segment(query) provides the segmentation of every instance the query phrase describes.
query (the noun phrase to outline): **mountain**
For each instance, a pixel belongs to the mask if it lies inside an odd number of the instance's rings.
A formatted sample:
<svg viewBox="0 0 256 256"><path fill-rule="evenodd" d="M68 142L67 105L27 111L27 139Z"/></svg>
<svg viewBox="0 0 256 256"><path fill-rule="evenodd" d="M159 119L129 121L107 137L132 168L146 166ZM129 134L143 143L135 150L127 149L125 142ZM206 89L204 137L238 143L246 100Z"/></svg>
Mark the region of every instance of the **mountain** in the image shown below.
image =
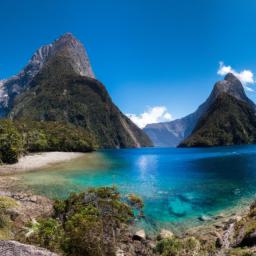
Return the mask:
<svg viewBox="0 0 256 256"><path fill-rule="evenodd" d="M106 89L102 83L95 79L88 57L84 48L80 42L71 34L67 33L49 45L41 47L33 56L27 66L16 76L1 83L3 95L7 96L1 102L1 110L2 116L6 116L14 120L26 121L29 120L44 122L51 121L70 124L81 127L94 137L99 147L110 148L138 147L151 146L152 144L148 136L125 116L112 101Z"/></svg>
<svg viewBox="0 0 256 256"><path fill-rule="evenodd" d="M247 102L239 100L226 92L219 94L207 111L199 120L194 130L190 136L180 143L179 147L201 147L218 146L242 144L250 144L256 142L256 120L255 109Z"/></svg>
<svg viewBox="0 0 256 256"><path fill-rule="evenodd" d="M247 103L250 107L256 111L256 107L254 103L247 97L245 93L242 84L231 72L225 76L224 80L219 81L215 84L213 89L211 93L205 102L199 106L199 108L193 113L183 118L179 119L169 122L154 124L150 124L145 127L144 130L152 140L155 146L175 147L183 140L189 136L192 132L201 116L204 115L210 106L216 99L220 94L225 93L239 100Z"/></svg>
<svg viewBox="0 0 256 256"><path fill-rule="evenodd" d="M59 54L62 54L70 59L70 63L75 71L82 76L86 76L94 78L94 75L86 52L82 44L77 40L74 37L71 33L66 33L58 39L51 44L43 46L36 51L31 58L26 66L16 75L8 79L0 81L0 117L4 117L12 107L13 101L16 96L26 89L29 84L42 68L48 59Z"/></svg>

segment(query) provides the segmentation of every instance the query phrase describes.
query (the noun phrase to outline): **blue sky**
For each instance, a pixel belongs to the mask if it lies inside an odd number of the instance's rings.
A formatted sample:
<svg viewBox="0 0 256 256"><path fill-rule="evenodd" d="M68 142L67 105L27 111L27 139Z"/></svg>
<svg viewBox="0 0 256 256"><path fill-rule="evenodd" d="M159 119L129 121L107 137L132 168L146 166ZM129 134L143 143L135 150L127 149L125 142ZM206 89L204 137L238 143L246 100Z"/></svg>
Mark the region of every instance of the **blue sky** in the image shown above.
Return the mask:
<svg viewBox="0 0 256 256"><path fill-rule="evenodd" d="M148 110L149 107L164 106L174 119L193 112L201 102L205 100L210 92L215 81L222 78L217 73L220 61L238 72L245 70L251 70L253 75L256 70L256 1L252 0L153 0L96 0L92 1L82 0L43 0L9 0L0 2L0 32L1 36L0 45L0 78L5 78L16 73L24 66L35 50L43 44L49 43L65 32L72 32L86 47L95 73L98 79L102 81L109 91L114 101L124 113L132 113L138 115ZM256 101L256 93L247 91L248 96ZM254 81L247 85L251 88L256 88Z"/></svg>

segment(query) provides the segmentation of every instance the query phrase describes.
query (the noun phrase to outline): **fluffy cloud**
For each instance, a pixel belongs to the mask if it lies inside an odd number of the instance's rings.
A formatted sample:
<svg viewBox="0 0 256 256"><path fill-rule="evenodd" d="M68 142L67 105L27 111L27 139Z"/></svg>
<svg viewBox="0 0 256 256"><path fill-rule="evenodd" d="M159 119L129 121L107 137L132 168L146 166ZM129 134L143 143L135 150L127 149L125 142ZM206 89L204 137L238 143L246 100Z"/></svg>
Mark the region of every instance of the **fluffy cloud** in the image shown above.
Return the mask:
<svg viewBox="0 0 256 256"><path fill-rule="evenodd" d="M173 119L171 114L170 114L165 106L156 106L154 107L150 107L143 113L139 115L133 114L126 114L138 127L143 128L148 124L152 123L156 123L161 122L170 121Z"/></svg>
<svg viewBox="0 0 256 256"><path fill-rule="evenodd" d="M241 81L245 88L246 89L249 91L253 91L254 90L247 85L255 84L254 76L253 72L250 70L244 70L240 72L235 71L231 66L225 66L223 62L220 62L219 64L219 68L217 72L219 75L223 76L229 73L232 73Z"/></svg>

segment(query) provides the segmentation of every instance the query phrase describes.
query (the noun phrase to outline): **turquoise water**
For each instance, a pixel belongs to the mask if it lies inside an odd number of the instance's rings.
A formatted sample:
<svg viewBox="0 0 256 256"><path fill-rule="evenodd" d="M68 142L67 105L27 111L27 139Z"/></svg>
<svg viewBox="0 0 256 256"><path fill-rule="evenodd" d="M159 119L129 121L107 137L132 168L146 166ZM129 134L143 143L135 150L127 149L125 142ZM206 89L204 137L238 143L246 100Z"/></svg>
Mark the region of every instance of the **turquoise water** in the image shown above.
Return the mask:
<svg viewBox="0 0 256 256"><path fill-rule="evenodd" d="M84 157L64 163L39 171L22 175L24 183L31 189L38 193L53 197L65 197L71 191L80 191L91 186L102 186L117 185L122 194L135 193L141 196L145 203L145 219L141 224L152 230L165 226L179 227L199 223L198 217L202 215L214 215L241 204L245 200L252 199L256 192L256 145L242 146L215 148L193 149L159 148L110 150L89 154Z"/></svg>

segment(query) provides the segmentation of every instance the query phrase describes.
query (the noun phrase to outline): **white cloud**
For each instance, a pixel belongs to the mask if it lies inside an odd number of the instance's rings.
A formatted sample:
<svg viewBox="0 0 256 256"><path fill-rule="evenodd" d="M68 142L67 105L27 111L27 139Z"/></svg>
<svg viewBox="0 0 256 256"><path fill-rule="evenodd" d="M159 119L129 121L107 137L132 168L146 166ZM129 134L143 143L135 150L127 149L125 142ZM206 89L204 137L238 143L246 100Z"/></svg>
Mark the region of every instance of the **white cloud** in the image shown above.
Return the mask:
<svg viewBox="0 0 256 256"><path fill-rule="evenodd" d="M138 127L143 128L148 124L153 123L163 122L170 121L173 119L171 114L170 114L165 106L157 106L153 107L149 107L144 113L138 115L134 114L126 114Z"/></svg>
<svg viewBox="0 0 256 256"><path fill-rule="evenodd" d="M248 91L252 91L254 90L247 85L255 84L254 76L253 72L250 70L243 70L240 72L238 72L235 70L230 66L224 66L226 65L222 62L219 63L219 68L217 72L218 75L224 76L229 73L233 73L241 82Z"/></svg>

